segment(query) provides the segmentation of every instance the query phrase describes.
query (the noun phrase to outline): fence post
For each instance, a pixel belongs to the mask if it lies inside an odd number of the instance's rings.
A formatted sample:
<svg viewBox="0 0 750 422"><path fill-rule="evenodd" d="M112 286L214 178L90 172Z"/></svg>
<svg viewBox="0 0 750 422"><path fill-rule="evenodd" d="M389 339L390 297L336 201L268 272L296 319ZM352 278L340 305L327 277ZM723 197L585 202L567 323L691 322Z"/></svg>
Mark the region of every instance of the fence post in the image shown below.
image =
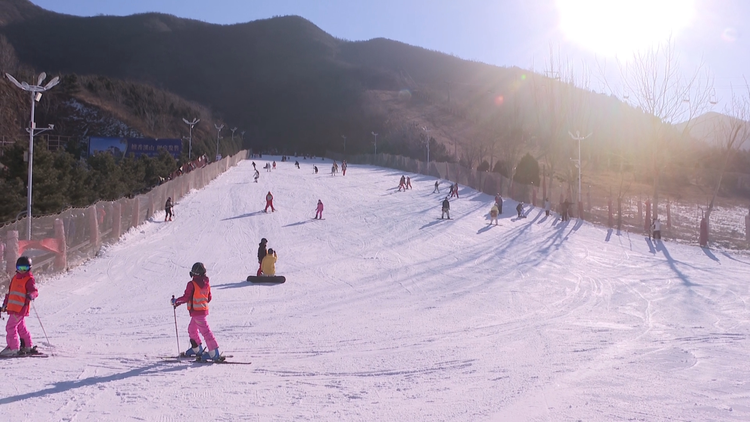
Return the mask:
<svg viewBox="0 0 750 422"><path fill-rule="evenodd" d="M11 275L15 273L15 263L19 256L19 235L18 231L14 230L9 230L6 235L6 245L5 249L6 269L7 273Z"/></svg>
<svg viewBox="0 0 750 422"><path fill-rule="evenodd" d="M112 208L113 215L112 216L112 236L115 240L119 240L121 233L121 227L122 207L120 201L113 203Z"/></svg>
<svg viewBox="0 0 750 422"><path fill-rule="evenodd" d="M700 222L700 230L699 243L701 247L706 247L708 242L708 225L705 217L702 217L701 221Z"/></svg>
<svg viewBox="0 0 750 422"><path fill-rule="evenodd" d="M64 224L63 219L57 218L54 222L54 227L55 237L58 243L58 254L57 254L54 262L54 266L57 271L64 271L67 267L67 247L65 235Z"/></svg>
<svg viewBox="0 0 750 422"><path fill-rule="evenodd" d="M132 202L133 206L132 218L131 219L132 223L132 227L137 227L139 224L139 215L140 201L138 197L135 197Z"/></svg>
<svg viewBox="0 0 750 422"><path fill-rule="evenodd" d="M671 229L671 204L668 198L667 201L666 209L667 217L667 228L668 230Z"/></svg>
<svg viewBox="0 0 750 422"><path fill-rule="evenodd" d="M95 204L89 208L88 216L89 216L90 239L90 243L97 251L100 244L97 214L97 205Z"/></svg>
<svg viewBox="0 0 750 422"><path fill-rule="evenodd" d="M637 207L638 209L638 216L637 223L642 225L643 221L642 206L642 202L639 198Z"/></svg>

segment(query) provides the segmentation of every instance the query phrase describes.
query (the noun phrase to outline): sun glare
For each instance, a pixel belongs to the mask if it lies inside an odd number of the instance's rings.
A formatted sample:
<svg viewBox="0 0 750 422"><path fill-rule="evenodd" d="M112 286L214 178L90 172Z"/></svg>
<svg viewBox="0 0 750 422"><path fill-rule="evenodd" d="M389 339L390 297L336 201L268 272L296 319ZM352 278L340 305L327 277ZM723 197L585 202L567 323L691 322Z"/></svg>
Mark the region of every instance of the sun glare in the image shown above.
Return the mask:
<svg viewBox="0 0 750 422"><path fill-rule="evenodd" d="M690 23L694 15L694 0L556 0L560 18L560 27L565 36L571 41L595 53L611 57L616 56L625 58L634 52L664 41L671 36L675 36Z"/></svg>

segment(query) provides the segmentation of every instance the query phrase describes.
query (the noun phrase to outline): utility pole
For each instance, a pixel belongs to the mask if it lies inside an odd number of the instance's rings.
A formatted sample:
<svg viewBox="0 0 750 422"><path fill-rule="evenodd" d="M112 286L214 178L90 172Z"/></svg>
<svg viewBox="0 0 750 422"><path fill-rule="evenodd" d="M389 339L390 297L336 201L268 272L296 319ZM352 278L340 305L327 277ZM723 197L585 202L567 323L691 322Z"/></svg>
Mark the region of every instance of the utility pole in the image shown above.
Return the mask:
<svg viewBox="0 0 750 422"><path fill-rule="evenodd" d="M217 129L217 133L216 152L216 156L215 160L218 161L219 159L219 147L220 133L224 126L223 124L221 125L220 126L215 124L215 128Z"/></svg>
<svg viewBox="0 0 750 422"><path fill-rule="evenodd" d="M199 122L200 122L200 119L196 118L193 119L193 121L188 121L187 119L183 118L184 122L189 125L190 129L189 130L189 160L192 160L192 131L194 126Z"/></svg>

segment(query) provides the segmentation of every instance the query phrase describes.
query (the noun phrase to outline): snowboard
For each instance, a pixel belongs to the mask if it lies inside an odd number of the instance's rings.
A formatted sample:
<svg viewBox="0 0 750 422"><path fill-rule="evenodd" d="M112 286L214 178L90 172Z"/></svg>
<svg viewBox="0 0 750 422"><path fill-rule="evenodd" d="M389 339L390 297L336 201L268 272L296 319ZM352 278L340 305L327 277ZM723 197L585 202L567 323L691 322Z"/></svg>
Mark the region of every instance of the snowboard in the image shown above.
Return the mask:
<svg viewBox="0 0 750 422"><path fill-rule="evenodd" d="M254 283L261 283L280 284L286 282L286 278L283 276L251 276L253 275L247 277L247 281Z"/></svg>

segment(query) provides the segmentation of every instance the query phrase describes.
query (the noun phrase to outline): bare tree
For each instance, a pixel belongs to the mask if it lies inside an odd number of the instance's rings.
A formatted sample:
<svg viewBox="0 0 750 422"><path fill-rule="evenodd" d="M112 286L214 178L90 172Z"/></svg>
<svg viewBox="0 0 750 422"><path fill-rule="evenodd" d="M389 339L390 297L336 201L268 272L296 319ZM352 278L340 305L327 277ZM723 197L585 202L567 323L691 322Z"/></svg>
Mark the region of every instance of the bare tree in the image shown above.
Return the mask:
<svg viewBox="0 0 750 422"><path fill-rule="evenodd" d="M653 117L646 129L646 135L652 146L651 150L654 179L653 208L655 217L658 212L661 174L669 160L670 147L676 139L685 139L696 117L707 111L713 82L701 62L693 72L686 73L681 67L674 43L671 39L650 49L634 53L632 59L625 63L618 63L620 76L625 92L629 93L627 101ZM676 134L673 123L684 122L682 133Z"/></svg>
<svg viewBox="0 0 750 422"><path fill-rule="evenodd" d="M724 115L714 120L714 131L721 141L721 145L724 153L724 159L720 169L716 186L714 189L705 217L710 229L710 216L713 210L730 157L738 152L750 136L750 86L745 79L745 91L742 95L738 94L732 88L732 97L730 102L724 108Z"/></svg>
<svg viewBox="0 0 750 422"><path fill-rule="evenodd" d="M534 73L532 77L533 96L534 100L538 127L542 129L541 138L539 144L544 161L548 168L548 186L552 186L557 167L561 167L565 179L569 182L576 179L575 169L570 160L572 156L572 141L568 134L569 130L579 130L584 132L588 129L590 116L589 97L589 71L585 65L578 69L567 59L563 60L559 53L550 48L550 54L543 76Z"/></svg>

